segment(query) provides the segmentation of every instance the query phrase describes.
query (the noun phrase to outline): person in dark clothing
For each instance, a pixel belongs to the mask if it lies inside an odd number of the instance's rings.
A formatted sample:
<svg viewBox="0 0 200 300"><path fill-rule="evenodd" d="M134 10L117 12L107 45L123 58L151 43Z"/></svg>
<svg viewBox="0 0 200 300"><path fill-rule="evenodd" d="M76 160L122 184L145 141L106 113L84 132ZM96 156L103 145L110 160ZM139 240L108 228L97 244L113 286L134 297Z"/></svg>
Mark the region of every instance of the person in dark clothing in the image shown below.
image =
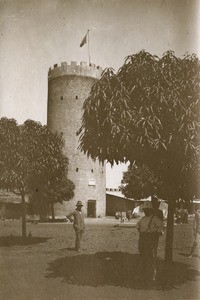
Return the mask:
<svg viewBox="0 0 200 300"><path fill-rule="evenodd" d="M193 231L194 239L193 244L191 248L191 252L190 253L189 258L193 258L192 257L197 246L198 244L199 246L200 240L200 208L198 211L198 208L195 212L195 216L193 222Z"/></svg>
<svg viewBox="0 0 200 300"><path fill-rule="evenodd" d="M181 209L181 222L184 223L188 223L188 210L186 209Z"/></svg>
<svg viewBox="0 0 200 300"><path fill-rule="evenodd" d="M136 227L138 229L139 235L138 247L139 251L140 261L141 266L140 268L142 275L142 280L146 281L147 282L152 279L155 280L156 276L156 264L154 258L154 240L156 235L161 233L163 229L163 223L157 216L153 215L153 209L152 204L149 200L149 202L145 202L142 207L143 211L145 215L137 224Z"/></svg>
<svg viewBox="0 0 200 300"><path fill-rule="evenodd" d="M81 201L77 201L76 207L77 207L75 211L67 215L67 217L72 223L73 221L73 225L75 232L76 237L75 246L75 251L78 251L79 253L81 246L81 242L82 236L84 232L85 228L84 219L84 215L82 211L82 209L83 205Z"/></svg>
<svg viewBox="0 0 200 300"><path fill-rule="evenodd" d="M154 196L151 201L153 209L153 214L159 217L159 218L162 222L164 218L163 214L163 211L160 209L159 208L160 203L157 197Z"/></svg>
<svg viewBox="0 0 200 300"><path fill-rule="evenodd" d="M151 201L153 209L153 215L157 216L162 222L164 218L163 214L163 211L159 209L159 206L160 204L157 197L153 196ZM155 259L157 255L157 251L159 239L160 235L156 235L158 236L155 236L154 240L153 253Z"/></svg>

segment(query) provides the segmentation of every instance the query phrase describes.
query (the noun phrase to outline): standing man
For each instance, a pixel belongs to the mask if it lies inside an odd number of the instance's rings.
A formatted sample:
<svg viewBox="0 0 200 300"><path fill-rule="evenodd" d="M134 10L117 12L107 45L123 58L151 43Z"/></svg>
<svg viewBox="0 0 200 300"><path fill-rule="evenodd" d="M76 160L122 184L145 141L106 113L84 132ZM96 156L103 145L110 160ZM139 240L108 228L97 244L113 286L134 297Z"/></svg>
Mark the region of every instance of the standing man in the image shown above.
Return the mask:
<svg viewBox="0 0 200 300"><path fill-rule="evenodd" d="M160 209L159 208L160 203L157 197L155 196L153 196L151 201L153 208L153 214L159 217L159 218L162 222L164 218L163 214L163 211Z"/></svg>
<svg viewBox="0 0 200 300"><path fill-rule="evenodd" d="M164 217L163 216L163 211L160 209L159 208L160 203L159 202L157 197L155 196L153 196L151 201L153 209L153 215L156 216L163 222ZM155 235L155 236L153 244L153 253L154 259L155 259L157 255L157 251L159 239L160 236L161 235L163 234L161 233L157 235Z"/></svg>
<svg viewBox="0 0 200 300"><path fill-rule="evenodd" d="M196 247L199 243L200 241L200 209L196 209L195 214L195 216L193 222L193 230L194 240L193 244L191 248L191 252L190 253L189 258L192 258L193 255Z"/></svg>
<svg viewBox="0 0 200 300"><path fill-rule="evenodd" d="M81 247L81 241L82 235L84 232L85 228L84 217L84 213L83 215L82 209L83 205L81 201L77 201L76 208L76 210L72 213L70 213L67 217L72 223L73 221L73 225L75 232L76 237L75 246L75 251L79 252Z"/></svg>
<svg viewBox="0 0 200 300"><path fill-rule="evenodd" d="M152 278L153 282L156 278L156 266L154 258L154 243L155 235L160 235L163 229L163 223L157 216L153 214L153 210L152 203L150 202L145 202L142 207L143 211L145 215L137 224L136 227L138 229L139 235L139 241L138 245L140 258L142 275L142 278L146 283L149 282Z"/></svg>

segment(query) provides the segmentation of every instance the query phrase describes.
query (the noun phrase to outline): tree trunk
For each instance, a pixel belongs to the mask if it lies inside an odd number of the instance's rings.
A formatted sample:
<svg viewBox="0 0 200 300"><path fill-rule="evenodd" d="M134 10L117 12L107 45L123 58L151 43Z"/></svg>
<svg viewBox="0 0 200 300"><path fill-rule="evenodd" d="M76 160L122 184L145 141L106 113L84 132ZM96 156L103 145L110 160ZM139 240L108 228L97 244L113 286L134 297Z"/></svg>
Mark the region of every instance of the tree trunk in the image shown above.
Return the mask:
<svg viewBox="0 0 200 300"><path fill-rule="evenodd" d="M21 198L22 200L21 204L22 210L22 238L24 238L25 240L26 236L26 213L25 198L25 194L21 194Z"/></svg>
<svg viewBox="0 0 200 300"><path fill-rule="evenodd" d="M175 201L172 200L174 199L170 199L168 202L168 208L167 225L166 243L165 250L165 262L168 264L172 264L173 260L173 240L174 222L174 215Z"/></svg>
<svg viewBox="0 0 200 300"><path fill-rule="evenodd" d="M55 204L51 203L51 207L52 217L52 222L56 221L55 220L54 209L54 205Z"/></svg>

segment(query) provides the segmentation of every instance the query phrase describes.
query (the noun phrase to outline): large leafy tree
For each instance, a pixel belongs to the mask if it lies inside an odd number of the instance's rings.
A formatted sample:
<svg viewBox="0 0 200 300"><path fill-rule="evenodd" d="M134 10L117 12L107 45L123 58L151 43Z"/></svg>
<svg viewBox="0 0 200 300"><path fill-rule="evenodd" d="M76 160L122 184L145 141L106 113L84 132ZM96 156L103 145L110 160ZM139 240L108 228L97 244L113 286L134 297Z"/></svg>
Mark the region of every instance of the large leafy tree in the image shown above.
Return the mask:
<svg viewBox="0 0 200 300"><path fill-rule="evenodd" d="M43 126L38 122L30 120L25 121L23 125L18 125L14 119L0 118L0 162L1 168L0 187L10 189L12 192L21 196L22 218L22 236L26 238L26 221L25 200L25 196L36 190L40 191L49 188L49 195L51 193L50 189L57 189L57 183L60 183L64 181L67 186L66 189L69 190L63 199L59 197L54 197L54 202L59 199L60 203L63 200L68 200L73 196L74 184L67 178L68 168L68 159L63 153L64 142L61 136L57 133L53 133L45 126ZM53 200L49 201L53 204Z"/></svg>
<svg viewBox="0 0 200 300"><path fill-rule="evenodd" d="M165 258L168 262L172 262L174 205L177 198L190 198L198 194L199 164L199 129L200 125L199 92L199 72L200 66L198 57L194 55L186 55L182 58L176 57L173 51L168 51L160 58L143 50L138 53L127 57L122 67L115 73L113 69L109 68L104 71L99 81L94 84L89 95L84 104L83 110L82 125L78 133L80 137L80 148L94 159L98 158L101 161L107 160L111 163L129 161L147 165L155 174L161 178L169 204Z"/></svg>
<svg viewBox="0 0 200 300"><path fill-rule="evenodd" d="M144 165L136 165L136 163L134 163L128 166L128 170L123 174L123 179L122 179L120 188L122 192L127 198L131 198L139 200L151 196L155 196L155 195L161 198L163 198L165 194L163 184L159 177L155 176L154 171L150 170L148 166Z"/></svg>

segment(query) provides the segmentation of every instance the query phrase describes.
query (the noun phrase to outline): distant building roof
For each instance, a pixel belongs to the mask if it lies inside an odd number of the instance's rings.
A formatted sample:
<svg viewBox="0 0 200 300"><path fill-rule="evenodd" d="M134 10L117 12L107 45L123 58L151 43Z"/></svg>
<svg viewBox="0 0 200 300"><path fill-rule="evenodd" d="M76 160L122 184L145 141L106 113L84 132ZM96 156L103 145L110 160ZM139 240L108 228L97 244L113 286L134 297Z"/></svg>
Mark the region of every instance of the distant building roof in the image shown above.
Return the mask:
<svg viewBox="0 0 200 300"><path fill-rule="evenodd" d="M126 198L122 193L121 191L106 191L106 194L119 197L122 198Z"/></svg>
<svg viewBox="0 0 200 300"><path fill-rule="evenodd" d="M106 194L114 196L125 199L129 200L133 200L131 201L135 200L130 198L125 197L124 193L123 195L122 193L120 189L113 188L115 189L109 188L110 189L106 188Z"/></svg>
<svg viewBox="0 0 200 300"><path fill-rule="evenodd" d="M125 199L131 200L133 201L142 202L151 201L151 196L148 197L143 199L137 199L129 198L125 197L124 193L123 195L120 189L114 188L106 188L106 194L118 197ZM200 201L200 199L195 199L194 201L193 199L193 203L200 203ZM160 199L157 200L161 201L165 201L166 200ZM196 200L197 201L199 201L199 202L194 202Z"/></svg>

